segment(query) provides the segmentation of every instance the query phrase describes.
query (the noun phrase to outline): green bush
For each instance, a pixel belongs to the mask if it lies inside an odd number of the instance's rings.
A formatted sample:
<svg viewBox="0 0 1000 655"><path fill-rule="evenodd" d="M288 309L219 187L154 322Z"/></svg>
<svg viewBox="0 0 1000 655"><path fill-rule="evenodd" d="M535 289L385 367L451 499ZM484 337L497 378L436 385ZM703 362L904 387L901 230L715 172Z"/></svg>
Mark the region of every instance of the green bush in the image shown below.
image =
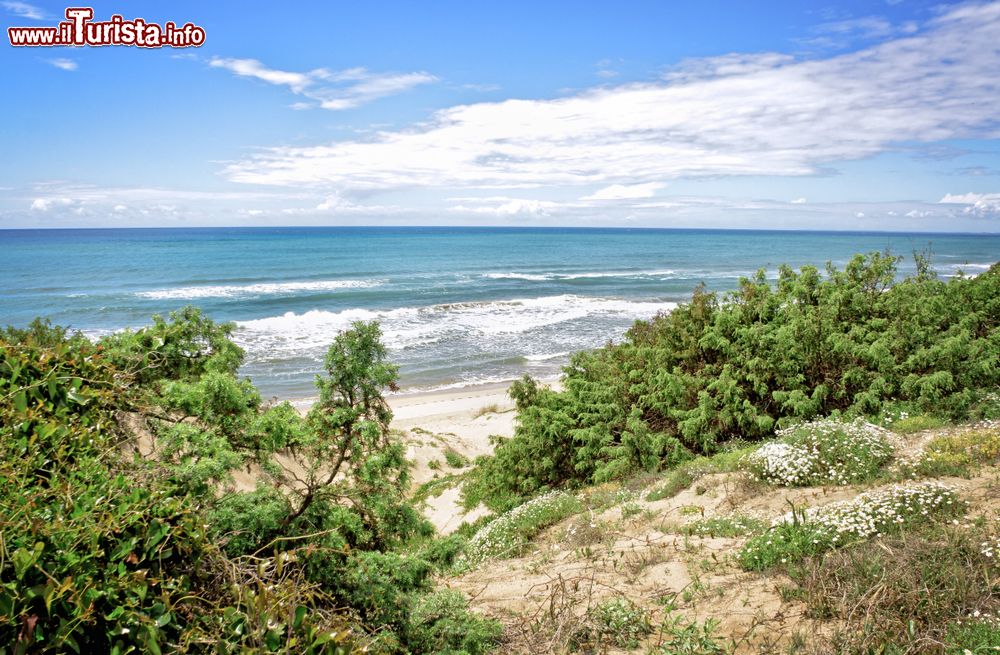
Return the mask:
<svg viewBox="0 0 1000 655"><path fill-rule="evenodd" d="M722 297L697 288L690 302L649 321L637 321L622 343L574 355L565 370L562 392L542 388L529 378L511 387L519 415L514 438L498 441L494 457L480 462L475 494L497 510L508 508L544 489L607 480L637 470L668 469L687 458L689 452L711 454L724 442L738 438L760 441L780 426L835 414L876 417L897 406L907 406L917 413L957 420L987 410L1000 380L1000 265L974 278L937 279L925 259L918 257L918 274L896 281L897 257L876 253L854 257L842 271L828 265L825 275L808 265L797 272L783 265L773 285L762 270Z"/></svg>
<svg viewBox="0 0 1000 655"><path fill-rule="evenodd" d="M611 644L620 648L631 649L637 648L641 639L652 632L649 611L624 598L614 598L601 602L589 610L590 628L586 631L589 642L600 644Z"/></svg>
<svg viewBox="0 0 1000 655"><path fill-rule="evenodd" d="M123 458L117 417L138 394L133 385L143 372L131 367L121 368L121 356L39 321L23 331L9 329L0 336L0 648L14 652L152 652L197 648L196 644L215 643L219 652L256 652L292 647L305 652L350 652L358 645L346 616L332 604L324 605L322 593L294 575L274 576L274 560L264 553L253 566L226 558L208 534L200 500L154 463ZM166 364L167 360L139 355L138 360Z"/></svg>
<svg viewBox="0 0 1000 655"><path fill-rule="evenodd" d="M442 590L419 598L413 607L408 643L414 652L445 655L483 655L494 649L502 634L502 627L497 621L480 616L468 610L465 598L458 591Z"/></svg>

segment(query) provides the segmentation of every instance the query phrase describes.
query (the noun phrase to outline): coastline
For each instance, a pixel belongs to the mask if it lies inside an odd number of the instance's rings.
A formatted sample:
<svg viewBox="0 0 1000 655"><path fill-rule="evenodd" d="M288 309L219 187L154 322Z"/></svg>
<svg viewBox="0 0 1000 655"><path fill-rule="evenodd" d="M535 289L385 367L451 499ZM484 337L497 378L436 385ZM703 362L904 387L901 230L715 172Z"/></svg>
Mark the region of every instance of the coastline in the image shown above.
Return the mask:
<svg viewBox="0 0 1000 655"><path fill-rule="evenodd" d="M443 389L409 389L393 393L386 394L386 399L393 412L393 422L446 415L475 412L484 406L494 404L513 407L513 403L506 393L515 380L474 384ZM305 414L316 401L316 397L285 399L301 413ZM535 378L539 383L550 388L560 389L560 376Z"/></svg>

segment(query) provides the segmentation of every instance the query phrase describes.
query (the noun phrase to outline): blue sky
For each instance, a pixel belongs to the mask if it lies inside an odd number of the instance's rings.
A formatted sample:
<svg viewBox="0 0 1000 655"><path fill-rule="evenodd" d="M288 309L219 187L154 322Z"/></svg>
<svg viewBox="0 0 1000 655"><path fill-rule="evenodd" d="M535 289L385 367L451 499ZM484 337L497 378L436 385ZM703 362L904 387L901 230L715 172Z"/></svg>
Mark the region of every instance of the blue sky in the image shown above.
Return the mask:
<svg viewBox="0 0 1000 655"><path fill-rule="evenodd" d="M94 5L98 21L116 13L153 22L196 23L207 30L206 45L192 49L84 48L3 48L0 71L5 87L0 138L0 227L429 224L725 227L1000 232L1000 3L874 2L536 2L269 3L139 2ZM55 25L65 4L0 1L4 26Z"/></svg>

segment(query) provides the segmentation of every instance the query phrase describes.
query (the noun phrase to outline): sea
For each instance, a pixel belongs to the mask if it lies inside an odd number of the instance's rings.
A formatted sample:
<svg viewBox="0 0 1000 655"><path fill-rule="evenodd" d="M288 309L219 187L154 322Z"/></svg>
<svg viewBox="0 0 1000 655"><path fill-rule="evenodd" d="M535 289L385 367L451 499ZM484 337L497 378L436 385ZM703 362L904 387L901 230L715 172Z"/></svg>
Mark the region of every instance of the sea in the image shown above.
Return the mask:
<svg viewBox="0 0 1000 655"><path fill-rule="evenodd" d="M399 365L402 393L506 382L527 373L542 379L556 378L572 352L621 340L629 325L685 303L699 283L714 291L734 290L740 279L763 267L773 279L780 264L842 267L855 253L885 251L904 256L900 275L914 271L912 252L929 252L938 275L979 274L1000 258L1000 235L925 234L716 230L423 227L260 228L0 230L0 325L23 326L39 315L94 337L147 324L152 316L194 304L215 320L235 322L234 338L247 352L242 374L250 377L267 397L302 401L313 396L324 353L336 334L356 321L379 321L392 360Z"/></svg>

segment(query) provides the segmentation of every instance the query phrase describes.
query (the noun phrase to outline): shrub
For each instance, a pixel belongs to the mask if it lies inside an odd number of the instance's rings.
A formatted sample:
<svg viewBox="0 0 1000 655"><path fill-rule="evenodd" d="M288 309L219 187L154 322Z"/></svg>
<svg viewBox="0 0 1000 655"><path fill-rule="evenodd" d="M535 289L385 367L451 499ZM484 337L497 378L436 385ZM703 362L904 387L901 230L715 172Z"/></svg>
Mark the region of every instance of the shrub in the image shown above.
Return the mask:
<svg viewBox="0 0 1000 655"><path fill-rule="evenodd" d="M650 651L650 655L723 655L730 651L723 645L723 641L716 633L718 621L710 618L703 623L688 619L675 611L672 605L667 608L669 611L660 629L660 636L658 646Z"/></svg>
<svg viewBox="0 0 1000 655"><path fill-rule="evenodd" d="M578 636L576 640L599 644L611 644L620 648L631 649L637 648L641 639L652 632L649 612L643 608L624 598L614 598L599 603L589 610L589 626Z"/></svg>
<svg viewBox="0 0 1000 655"><path fill-rule="evenodd" d="M452 448L445 448L444 454L445 462L452 468L463 468L469 464L469 459Z"/></svg>
<svg viewBox="0 0 1000 655"><path fill-rule="evenodd" d="M354 652L359 646L344 613L293 570L275 574L281 563L262 553L253 564L225 557L208 533L201 498L194 498L155 463L123 458L116 417L136 394L136 371L119 369L118 356L42 322L24 331L8 330L0 337L0 645L11 652L160 652L164 649L193 650L206 643L217 644L219 652L255 652L293 647L313 653ZM190 372L196 355L183 350L174 364L159 357L139 359Z"/></svg>
<svg viewBox="0 0 1000 655"><path fill-rule="evenodd" d="M849 422L833 419L822 419L782 430L777 433L780 441L765 444L746 457L745 466L751 476L757 480L785 486L804 486L818 484L843 484L856 483L874 478L892 455L892 449L886 438L886 430L860 419Z"/></svg>
<svg viewBox="0 0 1000 655"><path fill-rule="evenodd" d="M995 582L1000 571L1000 563L982 552L981 542L988 538L981 527L955 526L946 523L925 525L872 543L861 543L808 561L792 571L812 618L842 620L843 631L832 640L835 651L844 653L943 652L956 655L993 652L1000 643L1000 629L995 618L1000 607L995 591Z"/></svg>
<svg viewBox="0 0 1000 655"><path fill-rule="evenodd" d="M961 514L963 507L953 487L933 482L896 485L877 491L863 493L850 500L834 502L821 507L793 511L775 520L772 529L749 540L738 555L741 566L748 570L763 570L779 564L785 564L840 546L897 531L905 527L935 518L948 518Z"/></svg>
<svg viewBox="0 0 1000 655"><path fill-rule="evenodd" d="M443 590L423 596L415 602L411 615L408 644L414 653L432 653L446 655L483 655L491 651L498 642L502 633L502 627L497 621L480 616L468 610L465 598L457 591Z"/></svg>
<svg viewBox="0 0 1000 655"><path fill-rule="evenodd" d="M581 510L581 504L575 496L563 492L555 491L537 497L498 517L483 527L469 540L466 553L463 559L465 565L474 566L488 559L511 557L519 555L531 538L547 527Z"/></svg>
<svg viewBox="0 0 1000 655"><path fill-rule="evenodd" d="M620 478L637 470L668 470L693 454L711 454L724 442L738 438L756 441L770 436L776 426L834 414L877 417L894 408L953 420L1000 410L995 398L1000 376L997 334L1000 329L1000 265L973 278L938 279L920 256L915 277L896 280L897 257L874 253L854 257L841 271L828 264L825 276L809 265L797 272L786 266L779 267L777 283L770 283L764 270L740 281L738 289L721 297L697 288L689 302L649 321L637 321L621 343L574 355L566 368L561 393L543 388L529 378L511 387L519 415L514 438L498 441L494 457L483 460L475 480L480 498L497 511L508 509L492 499L516 503L544 490Z"/></svg>

